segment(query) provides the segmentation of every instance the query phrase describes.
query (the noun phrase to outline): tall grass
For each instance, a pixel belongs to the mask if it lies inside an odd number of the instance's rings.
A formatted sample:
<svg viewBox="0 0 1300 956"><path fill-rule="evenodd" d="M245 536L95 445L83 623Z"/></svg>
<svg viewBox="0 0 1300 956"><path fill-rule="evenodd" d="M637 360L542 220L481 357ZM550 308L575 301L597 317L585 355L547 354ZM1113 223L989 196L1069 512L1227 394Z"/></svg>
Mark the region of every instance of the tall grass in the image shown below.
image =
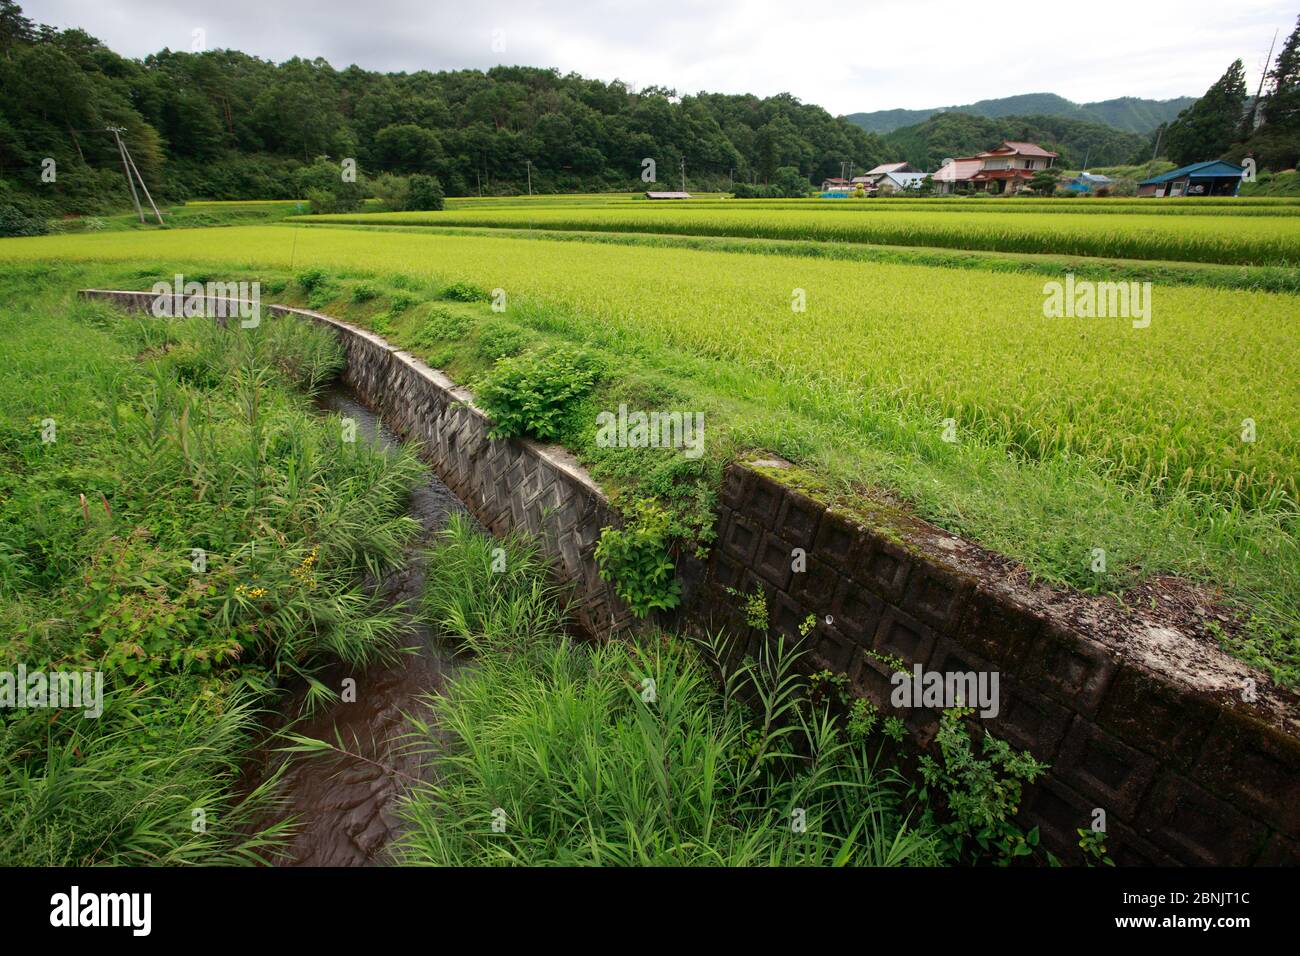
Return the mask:
<svg viewBox="0 0 1300 956"><path fill-rule="evenodd" d="M398 859L412 865L893 865L937 863L941 856L933 836L910 825L900 810L900 779L879 768L860 742L851 740L826 711L806 704L789 652L730 668L722 664L721 648L662 634L635 644L617 642L596 646L574 641L560 628L560 596L545 582L545 569L535 552L519 539L501 544L481 539L465 522L453 521L432 554L426 610L438 627L461 636L477 658L433 703L434 716L416 732L438 753L435 784L412 793L402 815L409 825L397 848ZM507 571L493 571L491 548L503 546ZM750 705L742 702L741 684L749 688Z"/></svg>
<svg viewBox="0 0 1300 956"><path fill-rule="evenodd" d="M57 282L0 275L0 290L20 307L0 318L8 349L0 396L0 541L0 661L5 669L102 671L106 708L98 719L72 712L0 710L0 862L90 864L246 862L271 854L279 830L248 833L245 826L270 796L270 786L238 797L237 766L274 688L295 677L308 680L312 704L334 694L312 677L317 664L332 658L357 663L397 652L398 620L363 584L397 562L417 525L405 512L406 495L422 470L410 452L387 452L348 438L340 422L313 413L302 390L316 389L341 366L339 346L326 331L295 320L265 319L259 329L219 328L208 320L132 319L102 305L70 302ZM33 423L49 417L58 424L58 440L44 445Z"/></svg>

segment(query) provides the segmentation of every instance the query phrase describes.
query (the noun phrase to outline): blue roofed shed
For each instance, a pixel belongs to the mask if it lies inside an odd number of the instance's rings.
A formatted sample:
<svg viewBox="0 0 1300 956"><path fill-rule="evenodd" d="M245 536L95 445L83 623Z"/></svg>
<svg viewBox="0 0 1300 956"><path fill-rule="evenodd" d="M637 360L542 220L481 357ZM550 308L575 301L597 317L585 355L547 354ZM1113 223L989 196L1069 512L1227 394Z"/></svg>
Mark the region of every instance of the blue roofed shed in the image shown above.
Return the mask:
<svg viewBox="0 0 1300 956"><path fill-rule="evenodd" d="M1206 161L1185 166L1138 183L1137 195L1159 197L1194 196L1236 196L1245 168L1225 161Z"/></svg>

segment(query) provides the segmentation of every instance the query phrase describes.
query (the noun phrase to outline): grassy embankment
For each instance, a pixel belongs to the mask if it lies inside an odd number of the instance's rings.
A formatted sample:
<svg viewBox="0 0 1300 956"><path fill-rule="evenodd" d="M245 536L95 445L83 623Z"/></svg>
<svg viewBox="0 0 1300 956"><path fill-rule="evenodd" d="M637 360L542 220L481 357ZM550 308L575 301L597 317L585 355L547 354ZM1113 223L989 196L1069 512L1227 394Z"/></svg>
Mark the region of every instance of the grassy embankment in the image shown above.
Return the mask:
<svg viewBox="0 0 1300 956"><path fill-rule="evenodd" d="M0 333L5 343L0 388L0 655L6 671L103 673L103 713L87 718L81 709L21 709L0 711L0 861L8 865L241 863L272 856L279 829L250 834L244 829L271 794L270 784L249 795L238 791L239 764L278 685L293 677L310 679L315 663L336 657L355 663L396 652L396 622L360 585L362 572L394 563L414 528L402 505L420 467L410 455L386 455L345 439L339 422L313 414L307 395L343 361L332 336L298 321L265 319L258 329L217 329L210 320L130 319L111 307L74 300L77 285L131 284L121 273L37 267L0 270ZM334 692L315 683L317 701Z"/></svg>

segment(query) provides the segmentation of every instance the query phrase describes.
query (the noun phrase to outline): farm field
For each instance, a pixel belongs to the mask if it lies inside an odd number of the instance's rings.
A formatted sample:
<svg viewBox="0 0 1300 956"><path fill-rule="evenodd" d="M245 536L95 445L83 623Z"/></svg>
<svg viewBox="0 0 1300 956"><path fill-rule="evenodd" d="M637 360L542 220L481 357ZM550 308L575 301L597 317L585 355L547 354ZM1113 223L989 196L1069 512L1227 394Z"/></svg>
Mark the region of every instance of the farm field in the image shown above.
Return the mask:
<svg viewBox="0 0 1300 956"><path fill-rule="evenodd" d="M0 261L14 269L57 270L69 286L104 283L142 289L174 272L263 279L270 301L298 301L370 326L470 384L510 352L574 344L604 357L612 373L592 401L703 410L709 423L708 455L701 463L618 463L595 447L591 421L572 425L563 438L610 488L672 495L679 484L696 497L677 506L702 528L710 482L721 462L750 448L775 451L821 476L848 500L882 488L936 522L1023 562L1036 576L1092 590L1120 590L1154 574L1175 573L1216 586L1253 622L1232 649L1294 683L1300 590L1296 477L1300 472L1300 385L1295 374L1298 301L1293 295L1155 284L1149 328L1125 320L1045 318L1043 277L884 262L847 262L685 248L535 241L502 235L269 226L0 241ZM480 303L422 306L453 283L506 291L508 306L499 316ZM1099 547L1110 557L1105 575L1091 571L1088 558ZM305 270L320 270L328 277L308 291L298 280ZM1257 440L1241 441L1243 420L1255 422ZM803 289L807 311L791 310L795 289ZM945 419L954 425L956 442L943 441Z"/></svg>
<svg viewBox="0 0 1300 956"><path fill-rule="evenodd" d="M459 197L446 199L446 210L498 208L551 208L563 206L672 209L725 207L734 210L765 208L788 208L805 210L875 212L912 209L934 212L1009 212L1058 211L1082 214L1199 215L1205 216L1300 215L1300 197L1210 197L1185 201L1181 199L1154 200L1120 197L1067 199L1059 197L964 197L944 196L916 197L902 196L854 199L793 198L737 200L725 195L692 193L691 199L667 201L647 200L642 193L611 193L590 195L527 195L492 197Z"/></svg>
<svg viewBox="0 0 1300 956"><path fill-rule="evenodd" d="M665 205L642 201L586 206L552 206L541 203L504 205L482 209L471 206L437 212L339 214L311 217L311 221L331 223L494 227L744 237L848 243L893 244L979 250L1289 267L1300 261L1300 215L1187 215L1136 212L1107 215L1068 212L1059 207L1027 211L987 210L973 202L954 213L881 202L855 204L854 200L749 205L747 200L726 202Z"/></svg>

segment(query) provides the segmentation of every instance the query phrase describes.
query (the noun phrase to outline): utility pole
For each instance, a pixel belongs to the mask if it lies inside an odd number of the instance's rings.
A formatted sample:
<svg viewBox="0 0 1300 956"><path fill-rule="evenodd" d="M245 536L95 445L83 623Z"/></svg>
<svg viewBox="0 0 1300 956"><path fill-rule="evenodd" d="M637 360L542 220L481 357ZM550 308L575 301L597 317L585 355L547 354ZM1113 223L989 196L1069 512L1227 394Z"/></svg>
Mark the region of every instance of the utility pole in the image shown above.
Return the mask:
<svg viewBox="0 0 1300 956"><path fill-rule="evenodd" d="M131 193L134 205L136 209L141 223L145 222L144 216L135 185L128 163L126 153L120 135L124 128L120 127L107 127L108 131L113 133Z"/></svg>
<svg viewBox="0 0 1300 956"><path fill-rule="evenodd" d="M1161 139L1164 131L1164 124L1161 124L1157 129L1157 134L1152 157L1152 163L1157 159Z"/></svg>
<svg viewBox="0 0 1300 956"><path fill-rule="evenodd" d="M681 172L682 192L686 193L685 163L685 159L683 154L680 163Z"/></svg>
<svg viewBox="0 0 1300 956"><path fill-rule="evenodd" d="M1257 125L1259 101L1262 95L1262 91L1273 57L1278 32L1275 28L1275 35L1271 44L1268 56L1264 65L1258 89L1252 104L1250 111L1249 129L1245 130L1248 136Z"/></svg>
<svg viewBox="0 0 1300 956"><path fill-rule="evenodd" d="M531 196L532 195L531 184L531 160L526 160L527 171L528 175L528 195Z"/></svg>
<svg viewBox="0 0 1300 956"><path fill-rule="evenodd" d="M121 144L131 168L134 172L160 226L165 224L147 188L147 186L142 176L137 169L133 159L124 144Z"/></svg>

